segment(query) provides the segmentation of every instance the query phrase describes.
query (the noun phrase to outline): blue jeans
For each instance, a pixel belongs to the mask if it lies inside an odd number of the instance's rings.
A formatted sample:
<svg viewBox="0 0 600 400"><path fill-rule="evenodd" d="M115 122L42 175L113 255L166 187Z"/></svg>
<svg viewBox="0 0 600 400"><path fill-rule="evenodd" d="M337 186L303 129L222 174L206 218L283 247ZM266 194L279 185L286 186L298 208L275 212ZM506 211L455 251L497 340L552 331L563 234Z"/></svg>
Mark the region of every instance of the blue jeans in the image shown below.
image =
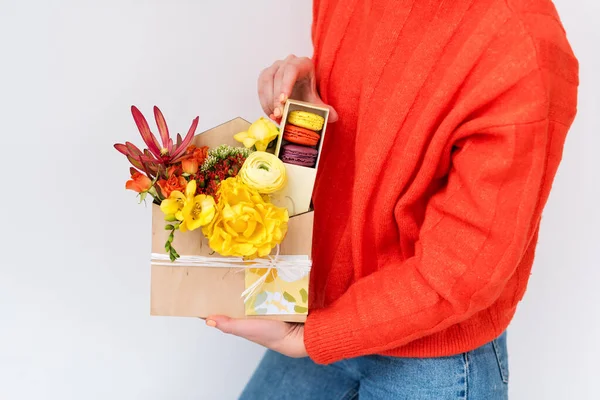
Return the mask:
<svg viewBox="0 0 600 400"><path fill-rule="evenodd" d="M508 361L506 339L506 332L492 342L469 352L449 357L433 358L400 358L375 355L343 360L326 366L314 364L309 358L293 359L272 351L267 352L241 395L240 400L301 400L305 399L348 400L352 399L367 400L375 399L440 400L450 399L493 400L508 398Z"/></svg>

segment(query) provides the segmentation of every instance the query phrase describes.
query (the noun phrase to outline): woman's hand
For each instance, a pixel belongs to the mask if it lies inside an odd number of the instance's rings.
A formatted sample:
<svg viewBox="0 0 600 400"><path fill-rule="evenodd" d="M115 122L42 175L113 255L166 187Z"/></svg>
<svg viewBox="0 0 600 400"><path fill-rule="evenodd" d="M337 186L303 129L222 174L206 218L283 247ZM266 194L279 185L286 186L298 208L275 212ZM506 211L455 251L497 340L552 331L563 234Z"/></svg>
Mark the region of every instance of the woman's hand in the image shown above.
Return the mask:
<svg viewBox="0 0 600 400"><path fill-rule="evenodd" d="M205 319L208 326L215 327L225 333L232 334L246 339L290 357L298 358L308 356L304 344L304 325L272 320L260 319L234 319L224 316L210 316Z"/></svg>
<svg viewBox="0 0 600 400"><path fill-rule="evenodd" d="M261 105L265 113L273 120L279 120L282 115L284 105L288 98L309 102L314 104L325 105L318 93L316 87L315 69L312 60L306 57L298 57L291 55L284 60L278 60L272 65L261 72L258 81L258 92ZM333 108L329 106L330 110L328 122L335 122L338 118L337 114Z"/></svg>

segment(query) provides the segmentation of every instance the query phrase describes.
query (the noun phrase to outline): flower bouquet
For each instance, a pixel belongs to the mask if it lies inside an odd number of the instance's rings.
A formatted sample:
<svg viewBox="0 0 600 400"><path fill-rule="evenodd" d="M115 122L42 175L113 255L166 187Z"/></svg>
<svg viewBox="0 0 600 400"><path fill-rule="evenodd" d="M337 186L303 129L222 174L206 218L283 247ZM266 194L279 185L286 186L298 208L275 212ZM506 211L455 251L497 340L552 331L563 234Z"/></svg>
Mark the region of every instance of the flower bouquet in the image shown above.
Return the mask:
<svg viewBox="0 0 600 400"><path fill-rule="evenodd" d="M239 118L195 136L199 118L194 119L185 137L171 138L164 116L158 108L153 109L159 136L155 136L143 114L134 105L132 115L146 147L142 150L129 142L114 145L131 162L130 177L125 187L138 193L141 202L151 196L153 208L151 310L152 315L192 316L199 317L220 313L234 317L257 316L302 322L308 313L308 277L311 265L310 256L312 237L312 212L291 216L287 208L278 206L272 201L287 185L288 180L286 164L274 154L274 141L280 137L279 127L263 117L251 124Z"/></svg>

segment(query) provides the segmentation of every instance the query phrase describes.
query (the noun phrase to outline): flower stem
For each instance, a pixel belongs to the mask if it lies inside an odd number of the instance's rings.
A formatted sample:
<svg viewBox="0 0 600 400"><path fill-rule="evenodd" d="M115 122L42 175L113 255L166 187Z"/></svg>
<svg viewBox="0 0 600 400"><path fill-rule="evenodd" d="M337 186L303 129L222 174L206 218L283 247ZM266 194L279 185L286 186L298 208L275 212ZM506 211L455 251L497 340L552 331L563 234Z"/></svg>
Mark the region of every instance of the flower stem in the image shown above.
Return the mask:
<svg viewBox="0 0 600 400"><path fill-rule="evenodd" d="M179 258L180 256L172 245L172 243L174 239L174 234L176 229L178 229L179 225L179 224L174 225L168 224L165 226L165 230L170 231L170 233L166 241L164 246L165 250L169 255L170 259L172 262Z"/></svg>

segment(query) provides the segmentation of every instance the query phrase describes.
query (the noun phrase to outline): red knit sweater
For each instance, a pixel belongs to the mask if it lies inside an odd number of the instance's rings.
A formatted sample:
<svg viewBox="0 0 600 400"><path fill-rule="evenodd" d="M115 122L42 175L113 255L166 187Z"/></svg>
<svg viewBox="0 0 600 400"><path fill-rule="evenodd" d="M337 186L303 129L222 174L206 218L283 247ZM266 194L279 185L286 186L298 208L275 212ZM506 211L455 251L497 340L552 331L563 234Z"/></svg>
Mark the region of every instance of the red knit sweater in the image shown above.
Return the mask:
<svg viewBox="0 0 600 400"><path fill-rule="evenodd" d="M305 343L309 356L319 364L369 354L415 357L443 356L469 351L492 340L508 326L525 291L533 260L540 220L561 157L565 137L576 113L578 67L553 4L548 0L314 0L313 40L318 89L324 101L336 109L341 119L328 127L313 198L315 211L313 266L310 291L311 309L305 327Z"/></svg>

